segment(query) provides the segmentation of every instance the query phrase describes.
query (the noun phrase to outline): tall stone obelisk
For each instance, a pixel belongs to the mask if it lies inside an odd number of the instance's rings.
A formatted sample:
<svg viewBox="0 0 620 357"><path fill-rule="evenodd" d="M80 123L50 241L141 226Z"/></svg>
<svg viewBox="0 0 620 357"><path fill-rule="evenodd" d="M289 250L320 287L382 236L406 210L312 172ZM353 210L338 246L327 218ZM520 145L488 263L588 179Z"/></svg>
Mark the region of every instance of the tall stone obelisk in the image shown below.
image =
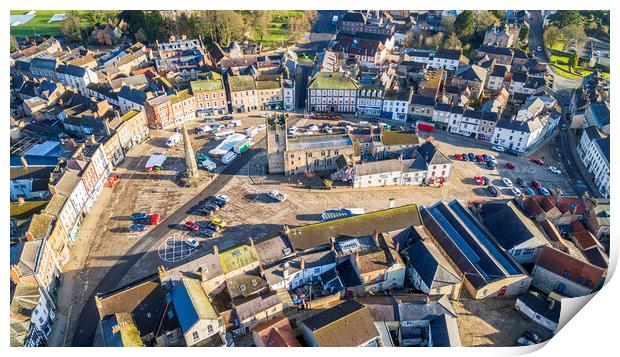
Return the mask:
<svg viewBox="0 0 620 357"><path fill-rule="evenodd" d="M198 176L198 169L193 148L190 139L185 123L182 126L182 132L184 148L185 153L186 171L186 178L190 180Z"/></svg>

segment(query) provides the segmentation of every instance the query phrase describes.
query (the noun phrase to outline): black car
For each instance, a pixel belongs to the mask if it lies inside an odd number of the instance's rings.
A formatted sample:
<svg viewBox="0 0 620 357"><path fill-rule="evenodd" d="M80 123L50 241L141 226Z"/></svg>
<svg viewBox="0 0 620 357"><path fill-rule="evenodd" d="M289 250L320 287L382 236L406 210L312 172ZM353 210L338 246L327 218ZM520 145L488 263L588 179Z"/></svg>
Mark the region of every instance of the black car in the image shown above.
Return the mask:
<svg viewBox="0 0 620 357"><path fill-rule="evenodd" d="M203 205L203 208L209 209L213 211L216 211L220 209L220 206L214 203L213 203L210 202Z"/></svg>
<svg viewBox="0 0 620 357"><path fill-rule="evenodd" d="M462 155L463 159L463 161L470 161L467 153L463 153Z"/></svg>
<svg viewBox="0 0 620 357"><path fill-rule="evenodd" d="M496 197L499 196L500 192L499 191L495 186L491 185L490 184L487 188L487 189L492 195Z"/></svg>
<svg viewBox="0 0 620 357"><path fill-rule="evenodd" d="M519 156L519 152L515 151L517 150L512 149L508 149L506 152L511 155L515 156Z"/></svg>
<svg viewBox="0 0 620 357"><path fill-rule="evenodd" d="M517 179L516 177L516 182L519 186L524 187L528 186L527 185L524 180L519 177Z"/></svg>
<svg viewBox="0 0 620 357"><path fill-rule="evenodd" d="M496 164L492 161L487 161L486 164L489 169L494 169L496 166Z"/></svg>
<svg viewBox="0 0 620 357"><path fill-rule="evenodd" d="M216 231L208 227L204 227L206 228L202 228L197 232L202 236L204 236L208 238L212 238L216 236Z"/></svg>
<svg viewBox="0 0 620 357"><path fill-rule="evenodd" d="M233 117L228 115L224 116L223 116L219 119L222 120L229 120L233 119Z"/></svg>
<svg viewBox="0 0 620 357"><path fill-rule="evenodd" d="M476 161L476 157L474 153L468 153L467 156L468 156L468 160L471 161Z"/></svg>
<svg viewBox="0 0 620 357"><path fill-rule="evenodd" d="M205 216L211 216L209 215L213 214L214 210L211 209L203 206L199 209L199 213Z"/></svg>
<svg viewBox="0 0 620 357"><path fill-rule="evenodd" d="M485 185L490 185L491 181L488 177L484 176L482 176L482 178L484 182Z"/></svg>
<svg viewBox="0 0 620 357"><path fill-rule="evenodd" d="M542 338L540 336L533 332L527 330L523 332L522 336L536 343L538 343L542 342Z"/></svg>

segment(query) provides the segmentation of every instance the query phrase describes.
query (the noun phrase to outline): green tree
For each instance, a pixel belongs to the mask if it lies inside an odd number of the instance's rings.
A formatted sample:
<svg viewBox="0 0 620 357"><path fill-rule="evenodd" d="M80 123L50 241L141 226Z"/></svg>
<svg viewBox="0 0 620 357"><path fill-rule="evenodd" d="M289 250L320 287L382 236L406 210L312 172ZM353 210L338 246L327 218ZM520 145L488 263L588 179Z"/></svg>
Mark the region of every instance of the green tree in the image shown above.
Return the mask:
<svg viewBox="0 0 620 357"><path fill-rule="evenodd" d="M564 47L567 48L571 46L575 42L579 44L584 42L587 37L581 24L571 24L560 29L564 40Z"/></svg>
<svg viewBox="0 0 620 357"><path fill-rule="evenodd" d="M545 31L543 37L545 44L547 47L551 47L555 44L559 42L563 42L564 37L562 33L557 26L550 26L545 29Z"/></svg>
<svg viewBox="0 0 620 357"><path fill-rule="evenodd" d="M454 23L455 29L457 33L461 38L472 35L474 30L474 16L473 11L469 10L465 10L457 15Z"/></svg>
<svg viewBox="0 0 620 357"><path fill-rule="evenodd" d="M550 17L551 22L555 25L560 28L573 24L581 24L581 16L579 11L573 10L559 10Z"/></svg>
<svg viewBox="0 0 620 357"><path fill-rule="evenodd" d="M474 11L474 27L475 31L485 31L493 24L499 21L495 15L489 11Z"/></svg>
<svg viewBox="0 0 620 357"><path fill-rule="evenodd" d="M503 10L491 10L490 12L498 19L502 20L505 16L505 11Z"/></svg>
<svg viewBox="0 0 620 357"><path fill-rule="evenodd" d="M18 45L16 40L14 36L10 36L10 53L11 53L15 52L18 48Z"/></svg>
<svg viewBox="0 0 620 357"><path fill-rule="evenodd" d="M76 11L68 11L65 20L62 24L60 29L62 34L70 41L83 43L84 37L82 32L81 19Z"/></svg>
<svg viewBox="0 0 620 357"><path fill-rule="evenodd" d="M261 42L262 42L264 38L268 33L273 17L272 11L267 10L260 10L254 12L253 21L254 28L256 32L260 38Z"/></svg>
<svg viewBox="0 0 620 357"><path fill-rule="evenodd" d="M460 49L462 48L462 44L458 37L457 37L455 33L451 33L447 39L445 41L443 45L444 48L453 49Z"/></svg>
<svg viewBox="0 0 620 357"><path fill-rule="evenodd" d="M577 66L578 65L579 57L577 53L578 52L573 52L569 58L568 63L568 65L571 69Z"/></svg>
<svg viewBox="0 0 620 357"><path fill-rule="evenodd" d="M147 40L151 42L157 40L161 40L165 39L165 21L161 13L156 10L151 10L153 11L148 11L145 15L144 31L146 35Z"/></svg>
<svg viewBox="0 0 620 357"><path fill-rule="evenodd" d="M529 27L525 26L522 26L519 32L519 39L520 41L524 41L527 39L529 32Z"/></svg>

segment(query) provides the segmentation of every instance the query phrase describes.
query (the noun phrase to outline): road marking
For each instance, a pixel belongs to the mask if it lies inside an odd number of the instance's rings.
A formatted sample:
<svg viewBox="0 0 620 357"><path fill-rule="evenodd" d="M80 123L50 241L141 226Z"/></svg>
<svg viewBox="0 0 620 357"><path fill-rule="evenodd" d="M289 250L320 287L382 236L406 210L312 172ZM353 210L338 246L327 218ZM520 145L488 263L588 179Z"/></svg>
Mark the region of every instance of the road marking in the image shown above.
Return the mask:
<svg viewBox="0 0 620 357"><path fill-rule="evenodd" d="M163 260L167 262L178 262L183 260L194 254L198 250L194 248L189 246L185 242L185 236L175 233L158 247L158 251L159 257Z"/></svg>

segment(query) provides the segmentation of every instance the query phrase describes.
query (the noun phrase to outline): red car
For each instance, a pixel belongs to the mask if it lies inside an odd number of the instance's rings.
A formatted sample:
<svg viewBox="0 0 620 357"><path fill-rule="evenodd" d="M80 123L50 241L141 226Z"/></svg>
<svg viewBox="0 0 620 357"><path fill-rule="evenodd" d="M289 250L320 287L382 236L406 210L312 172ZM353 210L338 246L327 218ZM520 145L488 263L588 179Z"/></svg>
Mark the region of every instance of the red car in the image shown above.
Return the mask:
<svg viewBox="0 0 620 357"><path fill-rule="evenodd" d="M157 213L155 213L150 216L150 225L155 225L159 224L160 220L160 215Z"/></svg>
<svg viewBox="0 0 620 357"><path fill-rule="evenodd" d="M536 164L541 166L544 165L544 161L540 159L531 159L532 162Z"/></svg>
<svg viewBox="0 0 620 357"><path fill-rule="evenodd" d="M538 189L542 187L542 186L540 182L536 180L533 180L531 183L532 187L536 189Z"/></svg>
<svg viewBox="0 0 620 357"><path fill-rule="evenodd" d="M454 154L454 159L458 160L459 161L463 161L463 157L462 154Z"/></svg>
<svg viewBox="0 0 620 357"><path fill-rule="evenodd" d="M479 154L480 155L476 155L476 158L478 162L482 163L486 162L485 161L483 156Z"/></svg>
<svg viewBox="0 0 620 357"><path fill-rule="evenodd" d="M515 165L514 164L509 162L509 163L506 164L506 167L511 170L514 170L515 169Z"/></svg>
<svg viewBox="0 0 620 357"><path fill-rule="evenodd" d="M481 176L475 176L474 178L475 182L479 185L484 185L485 183L485 181L483 177Z"/></svg>
<svg viewBox="0 0 620 357"><path fill-rule="evenodd" d="M186 229L190 230L191 231L198 231L200 228L200 226L194 222L190 221L186 221L184 225Z"/></svg>

